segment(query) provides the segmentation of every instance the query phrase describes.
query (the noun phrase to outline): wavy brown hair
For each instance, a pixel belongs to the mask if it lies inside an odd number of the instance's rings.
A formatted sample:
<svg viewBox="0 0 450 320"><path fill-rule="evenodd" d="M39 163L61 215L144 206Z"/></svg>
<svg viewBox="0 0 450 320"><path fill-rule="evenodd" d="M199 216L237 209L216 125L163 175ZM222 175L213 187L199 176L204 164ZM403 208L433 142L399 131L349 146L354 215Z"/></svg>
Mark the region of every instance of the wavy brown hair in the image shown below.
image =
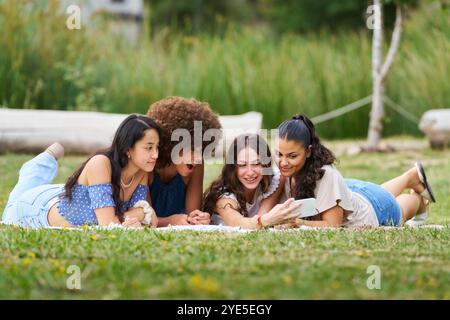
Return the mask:
<svg viewBox="0 0 450 320"><path fill-rule="evenodd" d="M318 180L322 178L325 172L322 168L325 165L331 165L336 162L336 158L332 152L321 143L319 138L316 133L314 125L308 117L302 114L294 116L290 119L285 121L278 126L279 132L279 138L300 143L305 149L311 146L311 156L307 158L305 164L294 176L296 184L296 186L294 195L295 199L302 199L315 197L314 192Z"/></svg>
<svg viewBox="0 0 450 320"><path fill-rule="evenodd" d="M254 149L259 156L262 167L271 168L272 164L272 159L270 150L265 140L260 136L256 134L243 134L234 139L226 155L226 162L219 177L211 184L204 194L203 199L203 206L202 210L211 214L216 212L216 204L221 195L225 193L232 193L236 196L240 209L242 215L246 217L248 214L246 207L246 203L244 195L244 187L237 177L237 157L240 151L248 147ZM273 175L273 173L269 175L264 175L260 183L262 192L266 192L270 185Z"/></svg>
<svg viewBox="0 0 450 320"><path fill-rule="evenodd" d="M159 156L157 163L157 168L163 168L172 164L171 155L172 149L180 142L171 140L172 133L177 129L184 129L188 130L191 136L191 140L193 143L194 133L194 121L202 121L202 138L207 129L222 129L217 115L211 109L208 103L186 98L174 96L170 96L156 102L151 105L147 113L149 117L155 120L162 130L161 144ZM209 142L202 139L202 153L209 144L213 143L217 144L218 141ZM193 146L192 142L191 147Z"/></svg>

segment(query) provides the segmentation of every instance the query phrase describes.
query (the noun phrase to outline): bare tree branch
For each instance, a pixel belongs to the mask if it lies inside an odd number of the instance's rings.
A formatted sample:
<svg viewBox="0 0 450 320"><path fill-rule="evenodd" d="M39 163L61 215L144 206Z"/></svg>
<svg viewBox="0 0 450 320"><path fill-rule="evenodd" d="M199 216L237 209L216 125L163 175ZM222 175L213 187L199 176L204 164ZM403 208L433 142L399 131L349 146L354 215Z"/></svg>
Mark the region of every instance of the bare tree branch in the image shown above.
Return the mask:
<svg viewBox="0 0 450 320"><path fill-rule="evenodd" d="M394 30L392 35L389 49L384 63L381 68L380 74L382 79L385 78L393 62L395 55L398 50L400 42L401 35L402 29L402 10L399 4L396 9L396 17Z"/></svg>

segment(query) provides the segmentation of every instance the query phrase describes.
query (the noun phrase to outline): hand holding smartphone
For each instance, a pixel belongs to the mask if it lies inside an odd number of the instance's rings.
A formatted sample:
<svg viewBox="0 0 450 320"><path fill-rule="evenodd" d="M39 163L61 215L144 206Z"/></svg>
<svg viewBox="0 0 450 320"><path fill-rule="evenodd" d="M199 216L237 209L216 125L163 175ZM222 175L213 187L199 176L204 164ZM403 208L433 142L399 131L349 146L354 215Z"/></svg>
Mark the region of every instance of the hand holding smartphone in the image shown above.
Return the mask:
<svg viewBox="0 0 450 320"><path fill-rule="evenodd" d="M304 218L313 216L317 214L318 213L316 209L316 199L314 198L308 198L306 199L296 200L291 203L290 206L294 206L298 204L300 202L301 206L295 210L298 214L298 218Z"/></svg>

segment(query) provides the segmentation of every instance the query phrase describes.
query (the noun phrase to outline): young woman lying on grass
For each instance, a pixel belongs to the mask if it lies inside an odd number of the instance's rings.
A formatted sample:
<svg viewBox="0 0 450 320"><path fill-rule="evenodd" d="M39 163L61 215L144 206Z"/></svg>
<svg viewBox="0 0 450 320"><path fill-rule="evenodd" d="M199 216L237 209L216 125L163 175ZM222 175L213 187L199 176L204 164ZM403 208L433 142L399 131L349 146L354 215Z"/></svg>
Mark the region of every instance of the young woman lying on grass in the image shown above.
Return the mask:
<svg viewBox="0 0 450 320"><path fill-rule="evenodd" d="M204 173L203 153L209 142L202 141L201 150L194 151L194 121L200 121L202 127L201 138L208 129L220 129L221 126L217 115L213 113L208 104L194 99L188 99L180 97L168 97L152 104L149 109L148 116L155 120L160 126L162 130L162 146L156 169L149 176L150 192L153 205L159 218L159 227L170 225L210 224L210 213L201 211ZM190 152L183 152L183 150L172 159L172 151L179 141L172 141L172 135L176 129L186 131L191 138Z"/></svg>
<svg viewBox="0 0 450 320"><path fill-rule="evenodd" d="M290 206L294 199L288 199L282 204L276 205L283 190L278 169L272 169L271 153L264 139L258 135L249 135L245 134L238 137L234 140L226 155L226 163L219 178L213 182L204 195L204 211L212 212L212 224L232 226L237 226L248 229L258 229L286 223L296 217L295 211L300 205Z"/></svg>
<svg viewBox="0 0 450 320"><path fill-rule="evenodd" d="M305 115L298 115L282 123L279 127L279 143L275 158L282 176L286 177L284 188L284 197L294 197L295 199L316 198L316 209L318 213L312 220L296 219L294 225L303 225L315 227L399 226L411 219L407 224L414 225L424 224L427 215L426 210L429 201L435 202L431 188L428 184L423 167L418 164L401 175L381 185L353 179L344 179L334 165L336 158L329 149L322 145L311 121ZM409 194L402 193L409 189Z"/></svg>
<svg viewBox="0 0 450 320"><path fill-rule="evenodd" d="M65 185L51 184L57 173L58 166L57 161L64 153L63 147L57 143L53 144L45 151L23 165L20 171L18 182L10 194L3 217L5 223L34 228L53 226L68 227L87 225L108 225L112 223L132 227L138 227L150 221L154 227L158 222L149 204L148 181L148 173L154 169L158 154L160 128L152 119L141 115L130 115L121 124L116 132L111 146L104 151L100 151L86 161L67 181Z"/></svg>

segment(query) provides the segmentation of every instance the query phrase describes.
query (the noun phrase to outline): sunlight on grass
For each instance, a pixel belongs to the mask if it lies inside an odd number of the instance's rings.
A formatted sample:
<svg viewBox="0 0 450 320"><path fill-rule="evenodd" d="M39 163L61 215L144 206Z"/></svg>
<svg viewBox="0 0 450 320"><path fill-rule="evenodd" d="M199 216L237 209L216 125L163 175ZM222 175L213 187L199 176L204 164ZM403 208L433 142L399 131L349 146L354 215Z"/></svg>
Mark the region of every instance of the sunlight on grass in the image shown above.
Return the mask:
<svg viewBox="0 0 450 320"><path fill-rule="evenodd" d="M266 231L247 234L210 234L190 232L160 234L157 230L141 230L136 232L83 229L78 231L60 230L43 230L35 231L0 225L0 299L142 299L185 299L219 298L226 299L393 299L450 299L450 229L416 229L355 231L341 230L271 233ZM362 154L354 156L341 156L339 166L344 176L364 179L380 183L401 173L418 160L426 164L427 174L434 188L438 202L431 207L430 224L448 224L450 220L450 150L440 152L426 149L419 152L405 152L382 154ZM4 206L8 193L15 183L21 165L33 155L0 155L0 208ZM67 268L75 264L82 270L81 291L71 291L66 288ZM55 182L62 182L85 158L68 156L61 161L59 175ZM371 264L379 266L382 273L382 289L370 290L366 287L367 269ZM218 175L221 166L206 167L205 187Z"/></svg>

